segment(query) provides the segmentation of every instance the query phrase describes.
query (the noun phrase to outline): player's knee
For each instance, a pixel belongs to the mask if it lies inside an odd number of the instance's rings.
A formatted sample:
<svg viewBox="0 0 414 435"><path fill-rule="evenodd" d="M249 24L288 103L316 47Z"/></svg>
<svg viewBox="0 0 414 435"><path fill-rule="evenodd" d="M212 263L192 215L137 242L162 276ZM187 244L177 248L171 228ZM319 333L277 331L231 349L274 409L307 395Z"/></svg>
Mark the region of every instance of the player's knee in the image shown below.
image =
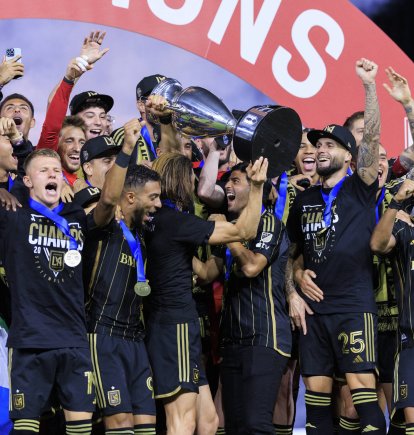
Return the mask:
<svg viewBox="0 0 414 435"><path fill-rule="evenodd" d="M197 424L197 432L196 430L197 435L206 435L215 434L217 430L219 423L219 418L217 413L213 410L215 412L210 412L207 414L202 416L198 419Z"/></svg>
<svg viewBox="0 0 414 435"><path fill-rule="evenodd" d="M134 423L132 414L128 413L120 413L105 417L105 425L107 429L113 429L127 427L133 427Z"/></svg>

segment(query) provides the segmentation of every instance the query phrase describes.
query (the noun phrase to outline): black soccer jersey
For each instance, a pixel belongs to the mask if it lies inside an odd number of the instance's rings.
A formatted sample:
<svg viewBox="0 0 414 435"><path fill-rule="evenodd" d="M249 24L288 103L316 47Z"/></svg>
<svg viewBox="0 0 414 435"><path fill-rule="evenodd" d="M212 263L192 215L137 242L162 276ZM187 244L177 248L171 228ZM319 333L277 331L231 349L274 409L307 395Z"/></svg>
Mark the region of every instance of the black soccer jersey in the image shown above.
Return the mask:
<svg viewBox="0 0 414 435"><path fill-rule="evenodd" d="M142 319L142 298L135 294L134 286L137 281L136 263L118 222L113 219L109 225L104 228L97 228L93 219L93 214L88 214L88 233L83 254L84 268L83 276L85 289L88 293L86 307L88 332L116 336L131 340L141 340L144 336L144 329Z"/></svg>
<svg viewBox="0 0 414 435"><path fill-rule="evenodd" d="M291 333L290 322L286 307L286 301L284 293L284 274L287 260L289 243L284 225L271 213L266 211L261 218L256 238L245 245L252 252L261 254L266 257L268 264L259 275L254 278L244 277L237 269L237 265L233 260L230 266L231 271L226 286L224 297L223 311L220 329L222 345L231 344L237 344L269 347L288 357L291 349ZM226 265L225 255L223 260Z"/></svg>
<svg viewBox="0 0 414 435"><path fill-rule="evenodd" d="M378 332L393 332L397 330L398 320L398 311L395 293L392 265L392 260L391 256L387 256L373 255L374 267L374 284L375 298L378 310ZM377 205L378 220L379 220L388 207L389 203L393 196L387 188L384 191L384 197L381 203Z"/></svg>
<svg viewBox="0 0 414 435"><path fill-rule="evenodd" d="M393 234L396 240L396 246L393 251L394 255L393 259L394 281L396 292L398 306L399 338L401 345L405 345L414 346L414 307L413 288L412 283L414 279L414 228L402 221L398 220L394 223Z"/></svg>
<svg viewBox="0 0 414 435"><path fill-rule="evenodd" d="M143 137L139 135L139 137L132 153L130 161L130 166L134 164L140 164L143 160L147 160L152 161L157 157L152 151L150 146L148 146ZM124 127L120 127L112 132L111 135L117 145L122 146L124 141L125 134ZM154 150L157 146L157 143L153 143Z"/></svg>
<svg viewBox="0 0 414 435"><path fill-rule="evenodd" d="M84 309L84 294L82 282L82 266L70 267L64 263L64 254L69 250L69 240L52 221L25 205L14 212L0 208L0 233L4 258L4 264L11 295L12 321L9 333L8 346L15 348L41 348L88 347ZM83 209L73 204L65 204L62 210L59 214L67 220L72 234L79 244L79 250L83 249L86 218Z"/></svg>
<svg viewBox="0 0 414 435"><path fill-rule="evenodd" d="M316 273L315 282L324 293L324 298L320 303L307 300L314 311L321 314L327 314L345 312L369 312L376 313L372 278L373 274L372 255L370 249L370 239L375 223L375 202L378 185L377 181L368 187L356 173L345 179L332 205L331 216L331 224L328 228L323 221L323 213L325 206L320 186L312 187L298 194L291 209L288 221L289 236L292 242L298 244L303 255L305 269L310 269Z"/></svg>
<svg viewBox="0 0 414 435"><path fill-rule="evenodd" d="M197 247L207 242L214 230L214 222L205 221L193 215L180 212L164 205L154 216L144 233L147 252L147 274L152 291L145 301L148 305L148 315L152 320L169 323L184 322L197 319L197 313L192 295L192 258L195 254Z"/></svg>

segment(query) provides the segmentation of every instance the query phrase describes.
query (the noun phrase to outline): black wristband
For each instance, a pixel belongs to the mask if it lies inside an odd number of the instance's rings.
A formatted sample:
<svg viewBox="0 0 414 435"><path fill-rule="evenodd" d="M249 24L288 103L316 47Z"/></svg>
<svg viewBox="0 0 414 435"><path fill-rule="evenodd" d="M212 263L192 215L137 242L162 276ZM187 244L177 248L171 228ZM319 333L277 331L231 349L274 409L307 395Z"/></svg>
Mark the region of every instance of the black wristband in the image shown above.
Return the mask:
<svg viewBox="0 0 414 435"><path fill-rule="evenodd" d="M402 202L398 202L394 199L392 199L389 204L388 207L388 209L398 210L402 210L403 206L403 204Z"/></svg>
<svg viewBox="0 0 414 435"><path fill-rule="evenodd" d="M163 124L167 125L171 123L172 121L172 115L170 114L171 115L162 116L164 117L159 117L159 120L161 124Z"/></svg>
<svg viewBox="0 0 414 435"><path fill-rule="evenodd" d="M127 168L129 164L131 156L127 154L121 150L118 154L116 158L115 163L122 168Z"/></svg>

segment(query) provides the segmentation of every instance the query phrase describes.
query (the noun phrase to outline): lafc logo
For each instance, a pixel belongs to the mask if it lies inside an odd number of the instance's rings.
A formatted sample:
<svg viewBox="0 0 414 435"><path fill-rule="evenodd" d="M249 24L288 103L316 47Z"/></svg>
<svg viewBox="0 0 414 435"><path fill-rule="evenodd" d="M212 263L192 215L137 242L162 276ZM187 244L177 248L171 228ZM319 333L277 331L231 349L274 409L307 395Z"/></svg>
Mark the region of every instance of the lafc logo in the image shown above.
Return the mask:
<svg viewBox="0 0 414 435"><path fill-rule="evenodd" d="M120 391L118 390L110 390L112 391L108 391L108 401L109 405L113 406L117 406L121 404L121 400Z"/></svg>
<svg viewBox="0 0 414 435"><path fill-rule="evenodd" d="M55 270L53 271L59 272L63 270L64 268L64 253L59 251L52 251L51 249L50 254L49 261L49 265L50 269Z"/></svg>
<svg viewBox="0 0 414 435"><path fill-rule="evenodd" d="M17 410L20 410L24 408L25 406L25 402L24 395L23 393L19 393L17 394L13 394L13 408Z"/></svg>
<svg viewBox="0 0 414 435"><path fill-rule="evenodd" d="M199 370L197 368L193 368L193 381L194 383L198 383L199 381Z"/></svg>
<svg viewBox="0 0 414 435"><path fill-rule="evenodd" d="M404 384L402 385L400 385L400 398L403 400L407 398L408 396L408 385Z"/></svg>

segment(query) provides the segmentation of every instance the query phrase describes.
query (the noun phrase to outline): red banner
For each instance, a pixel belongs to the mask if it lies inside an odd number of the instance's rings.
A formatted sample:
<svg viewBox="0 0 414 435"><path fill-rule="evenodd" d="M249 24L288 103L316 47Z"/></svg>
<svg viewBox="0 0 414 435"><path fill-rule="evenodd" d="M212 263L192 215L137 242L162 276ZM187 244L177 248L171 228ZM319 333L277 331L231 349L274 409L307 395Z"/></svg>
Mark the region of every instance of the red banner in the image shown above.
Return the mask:
<svg viewBox="0 0 414 435"><path fill-rule="evenodd" d="M363 88L354 71L356 58L365 57L379 63L380 69L377 81L382 117L382 141L390 155L394 155L407 145L407 134L403 109L387 95L381 84L387 81L384 70L388 65L409 79L414 75L413 63L390 39L363 14L346 0L130 0L22 0L10 3L0 11L0 17L4 19L19 18L49 18L90 22L116 27L146 35L183 48L211 61L242 78L280 104L292 107L299 112L304 125L320 128L329 123L342 123L351 113L364 108Z"/></svg>

